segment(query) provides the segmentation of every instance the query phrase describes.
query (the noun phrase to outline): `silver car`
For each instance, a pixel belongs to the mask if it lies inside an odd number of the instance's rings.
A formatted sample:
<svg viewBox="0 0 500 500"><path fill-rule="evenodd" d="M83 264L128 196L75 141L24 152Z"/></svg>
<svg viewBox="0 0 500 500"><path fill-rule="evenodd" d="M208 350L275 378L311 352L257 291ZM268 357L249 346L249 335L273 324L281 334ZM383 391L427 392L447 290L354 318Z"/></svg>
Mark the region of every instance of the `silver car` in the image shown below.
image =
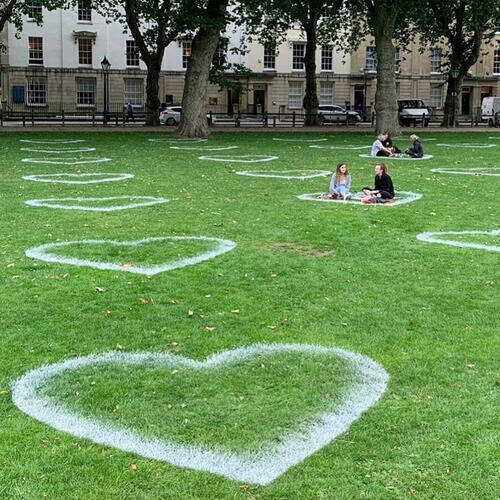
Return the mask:
<svg viewBox="0 0 500 500"><path fill-rule="evenodd" d="M179 124L181 117L182 107L178 106L174 106L172 107L168 107L160 113L160 123L170 126L174 126ZM212 115L212 124L216 121L215 115ZM211 115L207 114L207 120L210 120L210 116Z"/></svg>
<svg viewBox="0 0 500 500"><path fill-rule="evenodd" d="M348 111L340 106L332 105L320 105L318 108L318 112L320 119L321 123L332 122L346 122L347 119L349 123L356 123L361 121L362 119L358 112L354 111Z"/></svg>

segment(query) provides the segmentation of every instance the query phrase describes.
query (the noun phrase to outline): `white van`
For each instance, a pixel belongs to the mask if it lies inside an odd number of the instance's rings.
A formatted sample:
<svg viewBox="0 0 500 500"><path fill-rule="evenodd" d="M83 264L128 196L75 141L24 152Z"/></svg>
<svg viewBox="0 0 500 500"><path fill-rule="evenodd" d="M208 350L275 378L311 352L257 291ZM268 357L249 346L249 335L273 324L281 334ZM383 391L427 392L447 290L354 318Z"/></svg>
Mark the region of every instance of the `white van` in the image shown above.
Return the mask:
<svg viewBox="0 0 500 500"><path fill-rule="evenodd" d="M482 103L482 121L486 121L491 126L500 126L500 97L484 97Z"/></svg>

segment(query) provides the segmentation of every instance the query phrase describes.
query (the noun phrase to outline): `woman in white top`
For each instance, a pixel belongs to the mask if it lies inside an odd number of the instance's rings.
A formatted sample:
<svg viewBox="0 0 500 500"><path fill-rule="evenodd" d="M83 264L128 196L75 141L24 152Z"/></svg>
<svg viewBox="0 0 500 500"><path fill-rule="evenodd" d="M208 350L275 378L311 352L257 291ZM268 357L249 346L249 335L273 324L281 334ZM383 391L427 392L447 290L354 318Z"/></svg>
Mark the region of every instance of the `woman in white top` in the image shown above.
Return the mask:
<svg viewBox="0 0 500 500"><path fill-rule="evenodd" d="M384 147L383 143L382 142L386 139L386 135L384 134L380 134L372 145L371 156L376 157L388 157L392 155L392 151L388 148Z"/></svg>

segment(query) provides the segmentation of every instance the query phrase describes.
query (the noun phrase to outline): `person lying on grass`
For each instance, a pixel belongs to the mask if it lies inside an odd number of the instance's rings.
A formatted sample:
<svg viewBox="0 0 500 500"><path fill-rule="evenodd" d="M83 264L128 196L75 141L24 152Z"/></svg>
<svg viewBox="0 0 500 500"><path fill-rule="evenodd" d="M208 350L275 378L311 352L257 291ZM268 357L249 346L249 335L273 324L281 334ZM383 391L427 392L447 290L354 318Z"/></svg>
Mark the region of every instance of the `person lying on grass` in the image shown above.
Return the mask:
<svg viewBox="0 0 500 500"><path fill-rule="evenodd" d="M394 189L391 177L388 174L388 169L385 163L379 163L375 165L375 178L374 182L375 186L374 189L367 187L363 188L363 193L367 196L361 200L363 204L377 204L394 203Z"/></svg>
<svg viewBox="0 0 500 500"><path fill-rule="evenodd" d="M351 183L351 177L347 167L347 163L342 162L337 165L335 173L332 176L329 189L329 193L325 193L322 197L326 199L342 199L346 200L347 198L351 197L350 191Z"/></svg>
<svg viewBox="0 0 500 500"><path fill-rule="evenodd" d="M424 155L424 153L422 145L420 141L420 138L416 135L414 134L410 136L410 138L413 142L413 146L405 151L405 153L413 158L422 158Z"/></svg>

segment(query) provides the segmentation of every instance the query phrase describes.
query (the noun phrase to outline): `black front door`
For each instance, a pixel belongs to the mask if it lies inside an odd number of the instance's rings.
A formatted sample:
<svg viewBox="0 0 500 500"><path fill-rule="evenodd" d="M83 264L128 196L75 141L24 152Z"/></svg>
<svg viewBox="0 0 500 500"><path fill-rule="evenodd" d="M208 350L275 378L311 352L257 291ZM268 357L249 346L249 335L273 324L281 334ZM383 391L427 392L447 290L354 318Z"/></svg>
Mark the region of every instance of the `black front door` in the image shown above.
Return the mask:
<svg viewBox="0 0 500 500"><path fill-rule="evenodd" d="M461 114L464 115L470 115L471 112L470 107L470 98L471 96L470 91L470 87L463 87L462 89L461 106Z"/></svg>
<svg viewBox="0 0 500 500"><path fill-rule="evenodd" d="M354 91L354 109L357 111L364 111L365 101L365 91L364 86L358 85L356 85Z"/></svg>
<svg viewBox="0 0 500 500"><path fill-rule="evenodd" d="M265 90L258 90L256 89L252 92L254 92L254 113L257 114L264 114L265 112Z"/></svg>

